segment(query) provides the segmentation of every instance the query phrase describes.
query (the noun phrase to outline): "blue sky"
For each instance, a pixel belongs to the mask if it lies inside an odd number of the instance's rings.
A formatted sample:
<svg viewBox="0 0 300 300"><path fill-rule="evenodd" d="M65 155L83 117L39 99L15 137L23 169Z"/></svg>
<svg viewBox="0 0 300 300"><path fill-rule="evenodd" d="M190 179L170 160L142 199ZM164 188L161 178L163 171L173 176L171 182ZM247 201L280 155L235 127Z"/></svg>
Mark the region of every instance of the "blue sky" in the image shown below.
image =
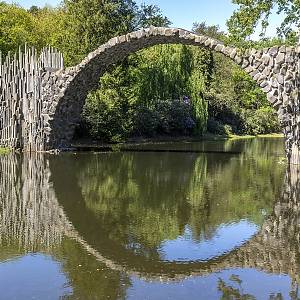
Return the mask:
<svg viewBox="0 0 300 300"><path fill-rule="evenodd" d="M194 22L199 22L206 21L207 24L212 25L220 25L221 29L225 31L226 29L226 21L234 11L235 7L230 0L136 0L137 3L154 4L158 5L162 10L163 14L167 16L172 22L174 27L179 27L187 29L191 29ZM27 8L33 5L40 6L47 4L55 7L61 0L15 0L6 2L14 2L18 3L22 6ZM276 26L280 23L281 17L274 15L271 20L271 25L266 35L273 35L276 31Z"/></svg>

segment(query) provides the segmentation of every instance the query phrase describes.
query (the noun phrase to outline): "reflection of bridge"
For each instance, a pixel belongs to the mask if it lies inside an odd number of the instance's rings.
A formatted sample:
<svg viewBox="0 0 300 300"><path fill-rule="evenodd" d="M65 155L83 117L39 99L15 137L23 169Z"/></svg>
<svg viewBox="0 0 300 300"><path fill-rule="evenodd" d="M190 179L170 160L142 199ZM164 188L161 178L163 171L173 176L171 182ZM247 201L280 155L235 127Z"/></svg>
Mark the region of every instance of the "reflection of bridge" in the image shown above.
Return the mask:
<svg viewBox="0 0 300 300"><path fill-rule="evenodd" d="M43 52L40 59L36 60L37 54L33 51L14 59L7 58L4 64L0 66L0 145L23 148L29 150L48 150L54 148L64 148L69 146L74 134L75 127L80 119L80 115L88 92L98 86L99 79L110 66L121 61L129 54L148 47L160 44L180 44L204 47L212 51L223 54L236 63L251 76L267 95L269 101L276 110L286 138L286 148L288 157L292 163L300 163L299 146L299 63L300 47L275 47L258 50L254 49L244 52L233 47L227 46L217 40L181 29L171 28L152 27L113 38L90 54L79 64L71 68L63 69L61 54L50 49Z"/></svg>
<svg viewBox="0 0 300 300"><path fill-rule="evenodd" d="M297 258L300 252L300 232L299 228L300 206L297 199L300 189L300 183L298 176L297 169L290 169L286 175L284 191L280 200L276 203L273 213L264 223L259 233L242 246L223 255L206 262L179 263L148 260L144 257L138 256L120 247L118 255L111 253L108 246L103 245L103 249L97 248L87 242L76 229L76 224L71 224L65 210L60 204L55 191L55 182L51 177L51 159L41 155L19 156L14 154L0 157L0 226L0 240L16 241L27 250L37 250L41 248L46 248L59 243L64 235L71 237L79 243L86 251L94 256L99 261L105 264L111 269L151 279L168 280L175 280L194 275L207 274L229 268L255 268L271 273L288 274L296 281L300 268Z"/></svg>

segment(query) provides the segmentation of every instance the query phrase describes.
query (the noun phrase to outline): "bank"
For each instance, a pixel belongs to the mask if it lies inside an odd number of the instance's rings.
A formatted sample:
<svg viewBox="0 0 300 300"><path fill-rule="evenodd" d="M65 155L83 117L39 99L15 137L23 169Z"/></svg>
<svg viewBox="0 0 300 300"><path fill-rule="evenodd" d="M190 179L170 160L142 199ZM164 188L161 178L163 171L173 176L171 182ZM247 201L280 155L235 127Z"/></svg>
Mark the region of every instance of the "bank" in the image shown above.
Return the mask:
<svg viewBox="0 0 300 300"><path fill-rule="evenodd" d="M95 140L89 139L82 139L74 140L71 146L75 151L137 151L135 150L141 151L140 146L147 145L158 145L166 143L193 143L207 141L219 141L234 140L243 139L266 138L284 138L283 134L279 133L256 135L217 135L208 133L201 136L158 136L150 138L141 137L129 138L126 142L114 143L106 143ZM138 147L138 149L134 147Z"/></svg>

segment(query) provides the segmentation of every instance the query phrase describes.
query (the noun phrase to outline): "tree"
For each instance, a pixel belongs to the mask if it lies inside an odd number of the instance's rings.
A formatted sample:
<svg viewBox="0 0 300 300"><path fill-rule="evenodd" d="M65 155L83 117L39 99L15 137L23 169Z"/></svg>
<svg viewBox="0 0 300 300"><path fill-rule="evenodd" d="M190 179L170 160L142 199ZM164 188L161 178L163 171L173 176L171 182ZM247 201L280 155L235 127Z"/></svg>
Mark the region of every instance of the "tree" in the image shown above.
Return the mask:
<svg viewBox="0 0 300 300"><path fill-rule="evenodd" d="M26 43L36 46L39 45L39 37L38 30L35 25L34 17L30 14L24 9L16 5L9 5L4 2L0 2L0 49L5 56L9 51L13 52L17 50L19 46L22 46Z"/></svg>
<svg viewBox="0 0 300 300"><path fill-rule="evenodd" d="M131 0L83 0L79 1L71 0L65 0L62 6L65 16L63 19L63 36L59 41L59 47L65 55L66 63L72 65L79 63L86 55L113 37L133 31L141 27L148 27L149 25L162 26L170 25L170 21L162 15L158 7L153 5L143 5L139 8L135 2Z"/></svg>
<svg viewBox="0 0 300 300"><path fill-rule="evenodd" d="M38 14L40 10L41 9L37 6L34 5L32 6L28 9L28 12L34 15Z"/></svg>
<svg viewBox="0 0 300 300"><path fill-rule="evenodd" d="M208 81L205 85L204 96L208 103L208 131L219 134L227 134L231 133L242 134L256 134L278 132L279 128L277 118L275 113L268 102L265 94L250 77L233 62L221 54L210 52L210 59L206 60L210 67L208 68L209 72ZM212 37L226 42L227 38L224 32L220 31L218 26L208 26L204 23L195 23L193 29L196 33ZM275 41L263 41L256 44L270 44Z"/></svg>
<svg viewBox="0 0 300 300"><path fill-rule="evenodd" d="M152 25L153 26L162 26L166 27L170 25L171 25L171 23L169 19L161 13L161 10L155 5L148 5L142 4L140 9L138 10L137 15L137 21L136 28L146 28Z"/></svg>
<svg viewBox="0 0 300 300"><path fill-rule="evenodd" d="M33 46L39 50L43 47L50 45L61 49L61 42L65 38L64 29L62 25L65 15L63 9L59 7L55 8L48 7L40 8L33 6L28 10L14 4L10 5L0 1L0 49L5 56L9 51L13 53L17 51L19 46L23 47L26 42L28 46Z"/></svg>
<svg viewBox="0 0 300 300"><path fill-rule="evenodd" d="M63 40L61 40L61 48L65 55L67 64L72 65L77 63L89 53L114 36L122 34L132 30L133 28L132 24L135 17L136 4L130 0L123 1L119 0L108 0L104 1L98 0L83 0L79 1L71 0L65 0L63 6L66 16L64 19L64 30L65 36Z"/></svg>
<svg viewBox="0 0 300 300"><path fill-rule="evenodd" d="M266 29L269 24L269 20L272 13L282 14L284 15L284 19L277 29L280 36L286 38L291 43L295 43L296 39L296 29L300 27L300 2L296 0L231 0L234 4L238 5L238 9L233 14L227 22L228 29L231 36L231 40L241 44L243 40L250 37L255 31L258 26L261 26L261 37L264 37Z"/></svg>
<svg viewBox="0 0 300 300"><path fill-rule="evenodd" d="M193 28L192 30L198 34L203 35L205 35L219 40L222 41L226 40L226 36L224 31L221 31L219 26L217 25L207 25L206 22L202 22L200 23L196 22L193 24Z"/></svg>

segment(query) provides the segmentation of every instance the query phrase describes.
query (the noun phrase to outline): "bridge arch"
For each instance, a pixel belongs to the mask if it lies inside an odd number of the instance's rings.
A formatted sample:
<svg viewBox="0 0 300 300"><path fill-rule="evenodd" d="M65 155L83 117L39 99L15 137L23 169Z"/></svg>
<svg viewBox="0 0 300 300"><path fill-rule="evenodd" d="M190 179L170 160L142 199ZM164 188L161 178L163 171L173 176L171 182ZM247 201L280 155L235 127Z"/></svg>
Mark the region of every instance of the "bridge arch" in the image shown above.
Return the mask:
<svg viewBox="0 0 300 300"><path fill-rule="evenodd" d="M42 82L44 89L42 97L43 109L43 144L41 150L60 149L68 148L74 135L75 127L78 123L88 92L96 88L100 77L114 64L121 61L130 54L139 50L152 46L162 44L180 44L204 47L218 53L221 53L232 60L248 73L267 94L268 99L275 108L282 124L285 112L282 108L284 101L288 101L293 88L292 83L285 87L285 80L292 80L296 76L290 71L288 79L281 75L282 69L289 71L288 61L293 61L295 54L295 48L275 47L258 50L254 49L243 52L236 48L224 45L222 42L206 36L198 35L186 30L175 28L151 27L113 38L88 55L81 63L74 67L51 73L45 73Z"/></svg>

